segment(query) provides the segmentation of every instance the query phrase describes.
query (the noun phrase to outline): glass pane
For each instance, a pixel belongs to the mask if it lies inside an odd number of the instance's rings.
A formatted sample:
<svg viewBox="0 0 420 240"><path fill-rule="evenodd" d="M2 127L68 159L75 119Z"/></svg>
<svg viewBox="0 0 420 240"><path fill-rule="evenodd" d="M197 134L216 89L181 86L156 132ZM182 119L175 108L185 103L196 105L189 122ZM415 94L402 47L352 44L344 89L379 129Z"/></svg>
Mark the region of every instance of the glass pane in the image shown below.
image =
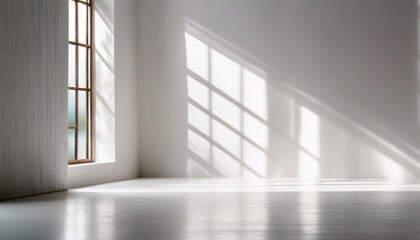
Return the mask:
<svg viewBox="0 0 420 240"><path fill-rule="evenodd" d="M74 156L75 150L75 129L68 129L68 152L67 159L70 160L74 160L75 158L75 154Z"/></svg>
<svg viewBox="0 0 420 240"><path fill-rule="evenodd" d="M79 76L78 74L79 80L79 87L82 88L86 88L87 84L86 83L87 77L86 79L87 69L87 48L79 46L79 54L78 52L79 60Z"/></svg>
<svg viewBox="0 0 420 240"><path fill-rule="evenodd" d="M87 93L84 91L79 91L79 98L78 107L79 111L78 122L78 158L81 159L86 159L87 157L87 126Z"/></svg>
<svg viewBox="0 0 420 240"><path fill-rule="evenodd" d="M91 35L90 36L91 28L91 20L90 7L87 7L88 14L87 17L88 24L87 25L87 31L88 43L86 44L91 45L91 39L90 41Z"/></svg>
<svg viewBox="0 0 420 240"><path fill-rule="evenodd" d="M75 31L76 27L75 22L75 15L76 17L75 10L75 2L71 1L69 1L69 41L75 41Z"/></svg>
<svg viewBox="0 0 420 240"><path fill-rule="evenodd" d="M90 153L92 153L91 144L92 139L91 138L92 126L91 111L92 113L91 98L91 92L87 92L87 100L88 104L87 115L87 124L88 130L87 128L87 133L88 149L88 157L92 158L92 154L89 156L89 152Z"/></svg>
<svg viewBox="0 0 420 240"><path fill-rule="evenodd" d="M87 42L86 37L87 39L87 6L85 5L86 4L78 3L78 42L86 44Z"/></svg>
<svg viewBox="0 0 420 240"><path fill-rule="evenodd" d="M88 58L87 56L88 62L87 70L88 72L88 88L91 88L91 80L92 82L91 75L91 55L92 57L91 53L91 49L88 49Z"/></svg>
<svg viewBox="0 0 420 240"><path fill-rule="evenodd" d="M76 101L75 95L75 91L73 90L69 90L68 93L68 126L71 127L75 127L75 99Z"/></svg>
<svg viewBox="0 0 420 240"><path fill-rule="evenodd" d="M68 83L69 87L75 87L75 71L76 73L75 67L76 63L75 54L76 49L74 45L69 44L69 50L68 75L69 79L67 80L69 81Z"/></svg>

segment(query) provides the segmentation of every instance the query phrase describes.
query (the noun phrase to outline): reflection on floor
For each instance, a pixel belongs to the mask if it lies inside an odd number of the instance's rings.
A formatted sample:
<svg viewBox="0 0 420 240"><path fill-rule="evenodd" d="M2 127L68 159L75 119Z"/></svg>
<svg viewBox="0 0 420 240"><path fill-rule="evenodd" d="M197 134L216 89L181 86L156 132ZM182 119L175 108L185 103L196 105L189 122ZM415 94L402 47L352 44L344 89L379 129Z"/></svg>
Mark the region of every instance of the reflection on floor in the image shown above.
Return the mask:
<svg viewBox="0 0 420 240"><path fill-rule="evenodd" d="M302 181L286 179L247 180L231 179L138 179L71 190L70 191L0 202L0 239L66 239L70 240L97 239L105 240L110 239L178 240L189 239L193 240L210 239L349 239L418 239L420 232L420 181L408 181L388 182L367 180L351 181L340 180L320 181Z"/></svg>

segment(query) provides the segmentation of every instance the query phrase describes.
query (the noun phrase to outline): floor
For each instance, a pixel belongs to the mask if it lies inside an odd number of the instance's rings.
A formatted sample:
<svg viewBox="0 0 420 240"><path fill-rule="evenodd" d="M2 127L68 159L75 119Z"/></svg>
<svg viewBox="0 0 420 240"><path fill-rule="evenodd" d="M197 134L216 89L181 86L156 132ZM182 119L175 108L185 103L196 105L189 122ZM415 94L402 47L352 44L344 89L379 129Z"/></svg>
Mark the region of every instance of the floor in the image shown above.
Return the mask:
<svg viewBox="0 0 420 240"><path fill-rule="evenodd" d="M136 239L147 240L181 240L222 239L226 240L259 239L300 239L304 240L323 239L399 239L420 239L420 181L343 181L338 180L324 181L302 181L282 179L256 180L217 179L209 180L179 179L137 179L126 181L70 190L69 191L0 202L0 239L21 239L112 240Z"/></svg>

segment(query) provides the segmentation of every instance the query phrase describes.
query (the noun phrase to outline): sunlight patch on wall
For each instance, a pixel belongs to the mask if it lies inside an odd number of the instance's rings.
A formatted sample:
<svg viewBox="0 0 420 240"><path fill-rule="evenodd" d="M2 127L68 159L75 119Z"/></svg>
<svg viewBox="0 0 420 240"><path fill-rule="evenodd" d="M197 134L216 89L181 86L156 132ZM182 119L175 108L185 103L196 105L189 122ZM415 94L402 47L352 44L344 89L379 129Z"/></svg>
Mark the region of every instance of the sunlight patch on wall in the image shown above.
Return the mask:
<svg viewBox="0 0 420 240"><path fill-rule="evenodd" d="M212 165L217 169L223 174L226 176L231 177L241 177L242 175L242 168L241 163L221 149L213 145L212 148L212 153L213 157L212 162L213 160Z"/></svg>
<svg viewBox="0 0 420 240"><path fill-rule="evenodd" d="M377 151L373 150L372 149L371 156L372 162L376 165L380 166L380 171L385 179L396 180L400 180L408 177L409 178L413 176L407 176L407 171L399 164L385 155Z"/></svg>
<svg viewBox="0 0 420 240"><path fill-rule="evenodd" d="M241 138L238 134L231 130L227 127L219 122L213 119L212 122L212 139L217 143L228 151L233 155L238 158L240 158L241 154Z"/></svg>
<svg viewBox="0 0 420 240"><path fill-rule="evenodd" d="M240 65L217 51L211 48L211 79L212 85L221 90L223 93L232 98L236 101L240 101L241 88L240 87Z"/></svg>
<svg viewBox="0 0 420 240"><path fill-rule="evenodd" d="M195 160L191 157L188 158L188 163L187 170L188 176L193 178L196 177L203 177L208 178L212 177L212 176L207 169L198 163L199 162Z"/></svg>
<svg viewBox="0 0 420 240"><path fill-rule="evenodd" d="M300 118L299 133L299 144L302 149L299 150L298 167L298 174L299 178L319 178L320 168L319 158L320 156L320 120L319 116L307 108L302 106L299 113Z"/></svg>
<svg viewBox="0 0 420 240"><path fill-rule="evenodd" d="M259 117L266 121L268 117L267 110L267 85L266 81L257 75L246 69L243 69L243 105L248 109Z"/></svg>
<svg viewBox="0 0 420 240"><path fill-rule="evenodd" d="M114 64L115 60L114 45L114 19L113 15L114 1L109 1L97 0L94 5L94 39L94 80L96 78L94 92L94 105L95 113L94 117L95 129L95 146L95 161L100 163L115 162L115 81Z"/></svg>
<svg viewBox="0 0 420 240"><path fill-rule="evenodd" d="M195 34L185 33L185 38L187 62L187 66L188 111L188 121L189 127L188 140L189 150L201 158L201 162L189 155L188 172L189 176L196 176L201 173L202 177L211 176L218 174L227 177L267 177L267 159L268 141L267 86L262 73L258 74L245 67L250 65L229 53L209 39ZM207 169L207 173L203 174L203 169Z"/></svg>
<svg viewBox="0 0 420 240"><path fill-rule="evenodd" d="M257 173L259 177L265 177L267 176L266 172L267 166L267 157L266 153L254 145L245 140L243 142L243 159L244 163L248 166L252 166L252 169ZM254 175L255 177L255 174L251 174ZM250 177L252 176L247 176Z"/></svg>
<svg viewBox="0 0 420 240"><path fill-rule="evenodd" d="M235 104L230 101L219 94L212 91L211 94L211 101L212 105L211 112L222 120L228 125L236 130L240 131L241 129L241 109Z"/></svg>
<svg viewBox="0 0 420 240"><path fill-rule="evenodd" d="M187 33L185 33L186 50L187 64L187 68L194 72L198 75L205 80L208 80L209 70L208 68L209 50L208 46L199 40Z"/></svg>
<svg viewBox="0 0 420 240"><path fill-rule="evenodd" d="M251 115L247 113L243 113L243 131L244 135L248 138L254 143L261 147L261 148L266 149L268 148L268 128L266 124Z"/></svg>
<svg viewBox="0 0 420 240"><path fill-rule="evenodd" d="M303 150L299 150L298 159L298 177L304 179L314 179L319 177L320 173L320 165L319 160L310 155L306 152Z"/></svg>
<svg viewBox="0 0 420 240"><path fill-rule="evenodd" d="M95 84L95 146L96 149L95 154L95 160L98 162L115 162L115 81L114 74L111 69L107 67L107 65L102 58L98 55L95 59L96 73L96 79L101 79L101 81L96 81Z"/></svg>
<svg viewBox="0 0 420 240"><path fill-rule="evenodd" d="M188 106L188 123L201 132L208 136L210 136L210 116L205 113L195 106L189 103Z"/></svg>
<svg viewBox="0 0 420 240"><path fill-rule="evenodd" d="M300 112L299 145L311 154L316 157L320 157L320 120L319 116L307 108L305 107L300 107Z"/></svg>
<svg viewBox="0 0 420 240"><path fill-rule="evenodd" d="M101 57L107 64L112 71L114 70L114 35L112 30L109 25L110 24L108 19L104 19L99 12L95 8L95 13L94 17L95 21L94 35L95 37L95 49L96 53L101 55Z"/></svg>
<svg viewBox="0 0 420 240"><path fill-rule="evenodd" d="M193 131L192 130L188 130L188 146L191 151L192 151L205 162L210 162L211 146L210 142Z"/></svg>
<svg viewBox="0 0 420 240"><path fill-rule="evenodd" d="M223 168L240 168L239 175L243 177L285 177L311 179L334 178L360 178L401 179L419 176L418 150L401 142L400 148L397 139L394 144L380 136L379 132L375 132L366 125L341 112L307 92L294 85L297 79L278 69L274 69L248 52L214 33L190 19L186 18L185 38L187 63L187 77L189 102L209 117L208 140L211 146L216 145L226 155L226 165L223 165L219 155L217 167L222 172L237 176L237 170L227 171ZM254 65L250 61L264 67L268 74ZM216 169L216 165L212 162L213 152L210 156L210 165ZM191 131L199 130L192 126ZM417 104L420 106L420 96ZM189 114L195 114L193 109ZM230 161L237 163L231 165ZM193 64L202 65L198 67Z"/></svg>
<svg viewBox="0 0 420 240"><path fill-rule="evenodd" d="M207 110L211 110L209 108L210 105L209 100L209 96L210 92L208 88L204 85L200 83L200 82L189 76L187 76L188 96L189 98Z"/></svg>

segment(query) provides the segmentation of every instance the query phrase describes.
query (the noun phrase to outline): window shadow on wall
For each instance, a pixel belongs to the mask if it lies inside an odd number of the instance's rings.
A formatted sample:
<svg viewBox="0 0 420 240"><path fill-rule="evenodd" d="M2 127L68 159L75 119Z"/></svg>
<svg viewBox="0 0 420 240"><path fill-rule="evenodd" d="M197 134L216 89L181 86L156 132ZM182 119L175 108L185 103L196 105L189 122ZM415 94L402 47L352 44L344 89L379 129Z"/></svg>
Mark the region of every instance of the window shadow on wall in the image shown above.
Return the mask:
<svg viewBox="0 0 420 240"><path fill-rule="evenodd" d="M258 178L274 177L311 179L330 178L343 178L356 179L365 178L394 179L413 178L420 175L419 164L413 156L361 125L348 118L289 83L290 79L225 40L190 20L186 18L185 35L188 99L188 177L225 177Z"/></svg>

